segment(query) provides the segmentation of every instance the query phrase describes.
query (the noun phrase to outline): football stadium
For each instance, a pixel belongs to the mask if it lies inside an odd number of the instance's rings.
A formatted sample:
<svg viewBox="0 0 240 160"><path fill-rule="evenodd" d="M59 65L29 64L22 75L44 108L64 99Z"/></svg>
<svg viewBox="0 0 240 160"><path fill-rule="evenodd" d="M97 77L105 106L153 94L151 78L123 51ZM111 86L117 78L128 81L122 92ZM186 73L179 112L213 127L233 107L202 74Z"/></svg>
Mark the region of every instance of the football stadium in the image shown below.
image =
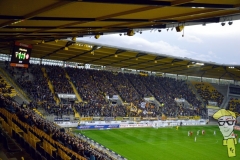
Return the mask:
<svg viewBox="0 0 240 160"><path fill-rule="evenodd" d="M222 27L230 26L240 19L240 0L141 0L137 1L129 0L46 0L37 1L33 0L1 0L0 5L0 160L151 160L235 160L240 159L240 67L238 57L235 63L230 65L187 57L175 56L169 54L152 52L149 47L142 51L141 45L134 42L135 48L113 45L104 42L103 37L114 35L131 38L149 32L159 33L174 31L185 37L184 30L189 27L202 26L215 23ZM94 43L85 39L93 39ZM223 46L229 48L232 46Z"/></svg>

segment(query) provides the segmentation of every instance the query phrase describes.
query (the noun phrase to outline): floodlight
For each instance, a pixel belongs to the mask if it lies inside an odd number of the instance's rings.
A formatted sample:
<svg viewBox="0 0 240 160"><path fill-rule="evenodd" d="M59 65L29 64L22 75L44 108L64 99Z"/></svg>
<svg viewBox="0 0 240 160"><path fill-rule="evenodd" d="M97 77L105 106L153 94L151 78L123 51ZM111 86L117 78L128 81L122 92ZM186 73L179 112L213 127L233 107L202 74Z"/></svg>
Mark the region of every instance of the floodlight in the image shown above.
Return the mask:
<svg viewBox="0 0 240 160"><path fill-rule="evenodd" d="M96 38L94 39L99 39L100 35L99 34L94 36Z"/></svg>
<svg viewBox="0 0 240 160"><path fill-rule="evenodd" d="M76 41L76 38L78 37L72 37L72 41Z"/></svg>

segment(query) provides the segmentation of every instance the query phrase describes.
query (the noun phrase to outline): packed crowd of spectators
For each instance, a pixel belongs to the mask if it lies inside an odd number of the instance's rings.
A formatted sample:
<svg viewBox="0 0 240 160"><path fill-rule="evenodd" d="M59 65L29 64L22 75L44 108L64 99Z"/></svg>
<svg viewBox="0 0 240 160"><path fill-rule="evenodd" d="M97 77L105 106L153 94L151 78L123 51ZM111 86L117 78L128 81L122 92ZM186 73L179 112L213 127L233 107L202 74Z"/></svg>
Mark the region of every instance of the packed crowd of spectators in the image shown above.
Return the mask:
<svg viewBox="0 0 240 160"><path fill-rule="evenodd" d="M222 102L223 102L224 96L219 92L217 90L210 86L211 85L205 82L198 82L200 83L196 83L195 86L199 95L201 96L203 100L206 105L210 102L209 101L217 102L217 105L220 106L221 106Z"/></svg>
<svg viewBox="0 0 240 160"><path fill-rule="evenodd" d="M68 68L66 68L66 70L77 90L83 100L84 101L88 103L86 104L92 106L90 107L95 107L102 108L108 106L109 104L106 99L105 96L104 92L99 89L98 85L103 84L105 82L96 81L100 83L98 84L94 81L93 75L90 74L88 70L84 69Z"/></svg>
<svg viewBox="0 0 240 160"><path fill-rule="evenodd" d="M185 81L177 80L171 78L161 77L147 76L143 76L131 74L115 73L106 71L102 71L82 69L66 68L67 73L70 75L71 79L77 88L81 96L86 103L76 105L76 109L82 114L80 115L89 116L97 115L104 116L108 116L113 115L113 113L117 116L130 115L135 116L139 115L146 116L151 112L151 116L155 116L160 115L163 113L168 116L183 116L202 115L206 114L205 108L188 87ZM126 106L118 106L122 109L117 113L113 112L113 110L109 102L105 98L106 95L113 96L111 95L118 94L122 98L123 102L130 104L131 103L141 111L141 115L137 111L129 113L129 108ZM154 106L145 109L141 108L140 103L146 101L142 98L153 95L163 106L159 108ZM191 109L186 107L177 105L174 99L176 98L182 98L189 102L193 106Z"/></svg>
<svg viewBox="0 0 240 160"><path fill-rule="evenodd" d="M108 105L101 107L99 107L95 105L91 102L87 103L82 102L74 105L76 110L82 115L80 116L87 117L115 117L119 116L123 117L127 116L127 110L125 106L121 105Z"/></svg>
<svg viewBox="0 0 240 160"><path fill-rule="evenodd" d="M36 99L40 101L45 101L51 104L54 104L55 100L54 102L54 96L52 92L50 90L48 84L48 79L45 78L43 73L41 69L41 66L37 65L32 65L30 73L34 76L33 86L36 88L36 92L35 99Z"/></svg>
<svg viewBox="0 0 240 160"><path fill-rule="evenodd" d="M118 73L106 72L107 75L107 79L114 85L112 85L118 93L124 102L128 103L132 103L136 106L141 103L143 97L139 94L130 82L125 74L120 72Z"/></svg>
<svg viewBox="0 0 240 160"><path fill-rule="evenodd" d="M178 80L171 78L166 77L162 77L160 78L159 79L160 83L164 86L163 87L169 95L171 97L174 99L177 98L182 98L184 99L193 106L199 108L201 105L201 101L199 101L194 93L188 87L186 82L182 80Z"/></svg>
<svg viewBox="0 0 240 160"><path fill-rule="evenodd" d="M68 78L67 80L65 72L63 68L59 66L47 66L46 64L45 69L46 67L46 71L48 75L49 79L51 82L54 88L56 94L57 93L74 94L73 90L70 84Z"/></svg>
<svg viewBox="0 0 240 160"><path fill-rule="evenodd" d="M31 64L29 68L21 68L11 67L7 64L6 63L6 68L9 72L16 80L21 87L31 96L31 100L32 100L28 106L32 108L36 108L40 107L44 108L47 112L49 114L53 114L59 116L61 116L65 114L73 114L72 108L71 108L67 105L57 105L54 99L54 94L56 93L52 93L49 87L48 83L49 79L45 77L41 69L43 67L53 67L51 66L32 65ZM54 73L57 74L59 73Z"/></svg>
<svg viewBox="0 0 240 160"><path fill-rule="evenodd" d="M125 74L126 76L137 91L142 98L147 97L152 97L152 94L147 87L143 82L138 79L143 76L136 74Z"/></svg>
<svg viewBox="0 0 240 160"><path fill-rule="evenodd" d="M5 68L9 73L16 81L21 87L29 93L30 93L31 96L34 96L35 92L34 91L33 92L34 88L32 84L32 81L28 78L30 78L29 75L29 69L27 68L22 68L12 67L7 63L5 63Z"/></svg>
<svg viewBox="0 0 240 160"><path fill-rule="evenodd" d="M67 68L64 69L58 66L45 66L48 76L54 87L55 92L60 93L73 93L73 90L66 77L66 71L84 102L76 104L70 107L62 103L60 105L56 105L48 85L48 80L44 77L40 66L36 65L32 65L29 69L25 70L21 69L18 79L19 83L31 94L35 101L46 101L40 105L50 114L54 113L57 115L68 113L72 113L72 107L75 107L81 116L145 116L151 113L151 116L157 116L163 114L171 117L185 115L198 115L205 114L205 109L193 93L188 87L185 81L172 79L173 78L150 76L144 76L133 74L116 73L107 71L100 71L87 69ZM153 96L160 102L160 107L153 105L150 107L142 108L141 103L145 102L144 97L150 97ZM105 97L107 96L111 97L114 95L119 95L123 101L128 105L124 106L118 104L114 105ZM175 98L185 99L193 107L187 108L183 105L179 105L175 102ZM130 109L129 106L130 104L137 107L138 109L129 114ZM29 79L29 72L34 76L34 81ZM14 71L13 75L17 75Z"/></svg>
<svg viewBox="0 0 240 160"><path fill-rule="evenodd" d="M62 93L74 93L65 75L65 69L80 95L83 98L84 102L73 104L68 103L67 105L61 103L58 107L56 104L48 85L48 80L44 76L40 65L33 65L28 69L20 69L12 68L8 69L11 74L16 77L21 86L27 90L33 98L33 101L28 105L19 105L10 98L12 97L5 97L0 93L0 100L1 106L9 107L13 108L19 119L34 127L36 127L44 131L50 135L51 133L53 139L60 142L69 148L86 158L94 157L99 160L106 159L112 159L104 153L94 148L87 143L75 137L73 137L62 131L52 122L50 122L35 114L31 109L37 106L38 101L44 102L40 104L49 114L56 113L57 115L73 113L72 107L74 107L82 116L87 117L89 116L98 117L136 116L137 115L145 116L149 115L154 117L164 115L168 117L203 115L206 115L206 109L188 87L185 81L172 79L172 78L149 76L143 76L130 74L116 73L105 71L100 71L83 69L69 68L62 69L64 68L53 66L43 66L46 68L49 78L53 85L55 92ZM130 113L131 108L117 104L113 105L106 99L106 95L111 96L118 94L124 102L131 103L139 108L135 111ZM148 96L154 96L160 103L160 107L148 103L144 106L140 106L142 102L145 102L143 98ZM174 98L182 98L188 101L194 107L190 108L185 107L182 105L177 105ZM230 104L236 106L235 108L240 111L239 103L235 104ZM5 87L4 83L0 83L0 90ZM142 111L138 114L138 110Z"/></svg>
<svg viewBox="0 0 240 160"><path fill-rule="evenodd" d="M7 87L7 85L4 81L0 75L0 93L9 94L12 92L13 87L11 86L12 87Z"/></svg>
<svg viewBox="0 0 240 160"><path fill-rule="evenodd" d="M150 113L152 117L153 116L161 115L163 113L168 116L189 116L206 114L205 108L188 87L185 81L177 80L168 78L149 76L143 76L131 74L115 73L106 71L102 71L82 69L70 68L66 68L67 73L70 75L72 81L73 81L85 103L80 103L75 105L75 108L84 116L110 116L114 115L118 116L137 115L146 116ZM115 94L119 94L123 101L129 104L131 103L139 108L129 114L129 110L132 110L127 106L120 106L113 108L111 107L110 103L107 103L104 96L109 95L110 97ZM161 108L153 106L146 108L141 108L141 102L146 101L142 98L153 95L162 104ZM174 100L176 98L183 98L190 103L194 107L188 108L182 106L178 106ZM114 108L118 108L118 113L114 112Z"/></svg>
<svg viewBox="0 0 240 160"><path fill-rule="evenodd" d="M116 90L114 88L112 84L107 78L107 71L102 71L100 72L96 70L88 70L91 75L92 75L95 82L97 86L104 94L105 95L109 95L107 96L112 97L113 95L117 95L118 94Z"/></svg>
<svg viewBox="0 0 240 160"><path fill-rule="evenodd" d="M164 90L163 85L164 84L161 84L159 80L160 80L160 77L149 76L147 77L141 76L139 77L142 82L146 85L153 95L157 100L158 101L162 104L166 106L168 106L175 105L172 97L170 97L168 93Z"/></svg>
<svg viewBox="0 0 240 160"><path fill-rule="evenodd" d="M0 107L6 108L6 109L15 114L16 114L21 121L26 123L32 127L36 127L41 130L50 135L52 135L52 139L61 143L65 146L82 156L88 159L92 158L98 160L111 160L112 158L102 151L89 144L89 143L78 138L79 137L72 136L66 132L62 132L62 130L56 126L53 122L48 121L44 119L40 116L36 114L35 113L35 112L27 107L23 108L20 106L9 97L6 97L2 95L0 95ZM37 137L42 141L43 141L44 137ZM11 110L10 108L9 106L11 106Z"/></svg>
<svg viewBox="0 0 240 160"><path fill-rule="evenodd" d="M41 70L41 66L37 65L31 65L31 67L29 68L23 68L9 67L8 70L14 77L20 86L27 91L33 99L33 100L37 102L41 101L45 101L49 103L54 103L53 95L49 89L48 84L48 80L44 77L42 72Z"/></svg>
<svg viewBox="0 0 240 160"><path fill-rule="evenodd" d="M240 113L240 98L231 98L228 104L228 109L234 112L236 112Z"/></svg>
<svg viewBox="0 0 240 160"><path fill-rule="evenodd" d="M172 78L165 77L147 76L148 77L143 76L139 76L140 80L145 84L154 96L161 104L160 111L157 111L171 117L182 116L189 116L206 114L206 110L204 106L202 106L201 102L197 99L195 95L188 87L185 81L180 80L176 80ZM194 107L188 108L184 107L183 105L179 105L175 102L175 98L182 98L188 101Z"/></svg>

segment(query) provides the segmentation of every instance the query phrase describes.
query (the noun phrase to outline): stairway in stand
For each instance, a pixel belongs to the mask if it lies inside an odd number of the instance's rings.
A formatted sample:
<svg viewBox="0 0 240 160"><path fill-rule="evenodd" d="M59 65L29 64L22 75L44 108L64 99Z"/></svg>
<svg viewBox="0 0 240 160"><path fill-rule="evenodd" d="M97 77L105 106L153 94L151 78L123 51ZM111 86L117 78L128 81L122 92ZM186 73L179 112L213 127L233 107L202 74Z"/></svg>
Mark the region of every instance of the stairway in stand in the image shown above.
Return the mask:
<svg viewBox="0 0 240 160"><path fill-rule="evenodd" d="M16 90L13 88L12 89L11 86L7 80L2 77L0 77L0 81L4 80L3 81L3 83L7 84L6 85L7 90L8 89L11 88L11 92L10 94L7 94L11 97L15 97L17 94Z"/></svg>
<svg viewBox="0 0 240 160"><path fill-rule="evenodd" d="M81 117L78 111L76 111L75 107L72 108L74 112L74 117L76 120L80 120Z"/></svg>
<svg viewBox="0 0 240 160"><path fill-rule="evenodd" d="M68 81L72 88L75 94L78 101L81 102L83 101L78 92L74 84L72 83L70 78L66 71L65 72L66 78L70 81Z"/></svg>
<svg viewBox="0 0 240 160"><path fill-rule="evenodd" d="M69 84L70 84L75 94L78 101L79 102L83 102L83 101L78 92L75 86L72 82L70 77L65 70L65 75L68 80ZM80 113L79 115L78 110L77 112L74 106L73 108L73 112L74 110L75 116L74 115L75 119L79 119L80 121Z"/></svg>
<svg viewBox="0 0 240 160"><path fill-rule="evenodd" d="M28 103L31 101L27 94L18 86L12 78L13 77L10 77L9 73L8 73L3 69L0 66L0 75L4 81L5 84L6 82L7 86L5 87L10 88L12 86L13 88L11 90L11 94L8 96L13 97L14 97L18 95L22 100Z"/></svg>
<svg viewBox="0 0 240 160"><path fill-rule="evenodd" d="M57 105L61 104L60 103L60 100L59 99L55 94L54 88L51 82L48 77L46 70L43 66L41 69L43 73L45 78L48 80L48 84L49 88L50 89L52 94L54 95L54 99Z"/></svg>

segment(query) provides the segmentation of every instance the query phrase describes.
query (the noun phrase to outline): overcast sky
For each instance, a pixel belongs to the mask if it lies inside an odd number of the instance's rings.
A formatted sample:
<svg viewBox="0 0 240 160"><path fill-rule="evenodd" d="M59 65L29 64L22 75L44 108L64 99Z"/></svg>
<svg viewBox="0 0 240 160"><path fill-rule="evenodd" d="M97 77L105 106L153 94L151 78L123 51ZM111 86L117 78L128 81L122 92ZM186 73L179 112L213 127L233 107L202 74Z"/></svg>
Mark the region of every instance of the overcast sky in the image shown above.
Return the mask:
<svg viewBox="0 0 240 160"><path fill-rule="evenodd" d="M176 32L176 30L171 31L171 29L168 31L165 29L160 32L156 31L145 31L141 34L137 33L133 36L121 36L118 34L110 35L106 35L102 36L98 39L87 37L78 39L80 40L98 43L102 44L122 47L132 49L142 50L146 51L175 56L182 57L192 58L197 60L210 61L223 64L233 64L240 65L240 21L234 21L232 25L225 24L225 26L222 26L221 23L208 24L205 26L202 25L190 26L185 27L184 32L184 37L182 37L182 32Z"/></svg>

